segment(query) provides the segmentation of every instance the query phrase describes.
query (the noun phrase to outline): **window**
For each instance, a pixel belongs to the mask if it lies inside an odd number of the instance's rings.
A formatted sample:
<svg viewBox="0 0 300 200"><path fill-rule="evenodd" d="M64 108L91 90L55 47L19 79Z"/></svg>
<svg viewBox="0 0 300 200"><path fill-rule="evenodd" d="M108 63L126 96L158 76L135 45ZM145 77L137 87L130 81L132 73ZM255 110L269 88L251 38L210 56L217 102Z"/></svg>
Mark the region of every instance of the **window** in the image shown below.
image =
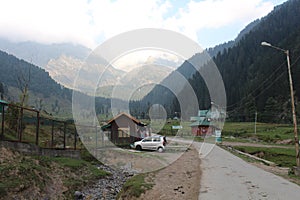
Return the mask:
<svg viewBox="0 0 300 200"><path fill-rule="evenodd" d="M118 137L121 138L126 138L130 137L130 128L118 128Z"/></svg>
<svg viewBox="0 0 300 200"><path fill-rule="evenodd" d="M152 138L146 138L142 141L145 142L152 142Z"/></svg>

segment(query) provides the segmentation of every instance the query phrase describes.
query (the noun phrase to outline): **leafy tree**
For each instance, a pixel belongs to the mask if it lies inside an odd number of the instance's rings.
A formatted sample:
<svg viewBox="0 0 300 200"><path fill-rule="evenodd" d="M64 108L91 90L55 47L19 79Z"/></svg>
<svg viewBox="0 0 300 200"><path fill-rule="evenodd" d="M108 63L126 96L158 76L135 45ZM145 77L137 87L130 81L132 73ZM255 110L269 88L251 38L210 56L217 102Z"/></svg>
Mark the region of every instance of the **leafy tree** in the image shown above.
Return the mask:
<svg viewBox="0 0 300 200"><path fill-rule="evenodd" d="M3 83L0 82L0 99L3 99L4 93L4 88Z"/></svg>
<svg viewBox="0 0 300 200"><path fill-rule="evenodd" d="M263 121L276 123L280 121L279 116L281 116L277 113L280 113L280 106L278 101L273 97L269 97L264 108L264 110L262 114L262 119Z"/></svg>

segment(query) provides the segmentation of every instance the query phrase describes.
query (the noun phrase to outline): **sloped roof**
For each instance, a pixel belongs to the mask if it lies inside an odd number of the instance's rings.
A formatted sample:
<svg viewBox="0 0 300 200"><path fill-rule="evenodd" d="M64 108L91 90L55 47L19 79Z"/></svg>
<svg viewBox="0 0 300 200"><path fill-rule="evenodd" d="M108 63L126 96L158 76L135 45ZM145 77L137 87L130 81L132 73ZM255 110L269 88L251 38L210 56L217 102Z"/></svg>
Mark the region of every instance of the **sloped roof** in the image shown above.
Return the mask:
<svg viewBox="0 0 300 200"><path fill-rule="evenodd" d="M201 117L207 117L208 115L209 113L210 115L210 110L199 110L198 112L198 116Z"/></svg>
<svg viewBox="0 0 300 200"><path fill-rule="evenodd" d="M190 124L191 127L198 126L211 126L211 122L206 119L204 120L196 121Z"/></svg>
<svg viewBox="0 0 300 200"><path fill-rule="evenodd" d="M102 126L101 125L101 130L103 130L103 131L111 127L111 124L107 124Z"/></svg>
<svg viewBox="0 0 300 200"><path fill-rule="evenodd" d="M7 105L9 103L5 101L0 99L0 103L2 104L6 104Z"/></svg>
<svg viewBox="0 0 300 200"><path fill-rule="evenodd" d="M124 115L125 116L132 120L133 121L137 124L144 125L145 127L145 124L140 121L132 116L124 112L123 112L119 114L113 118L108 121L107 124L110 124L118 118Z"/></svg>

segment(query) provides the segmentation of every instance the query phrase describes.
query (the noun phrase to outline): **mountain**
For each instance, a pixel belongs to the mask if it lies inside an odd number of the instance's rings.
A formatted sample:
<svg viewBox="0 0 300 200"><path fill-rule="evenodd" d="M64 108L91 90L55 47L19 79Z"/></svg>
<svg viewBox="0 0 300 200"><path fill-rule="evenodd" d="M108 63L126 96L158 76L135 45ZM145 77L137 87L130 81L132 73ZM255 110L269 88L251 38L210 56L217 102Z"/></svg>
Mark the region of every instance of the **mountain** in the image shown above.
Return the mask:
<svg viewBox="0 0 300 200"><path fill-rule="evenodd" d="M11 102L20 102L20 98L21 92L20 87L22 87L28 83L29 87L29 96L27 104L38 109L47 110L49 113L56 112L56 114L69 115L71 112L71 103L72 91L55 82L49 75L46 71L32 64L26 62L4 52L0 50L0 81L2 85L6 88L4 94L5 99Z"/></svg>
<svg viewBox="0 0 300 200"><path fill-rule="evenodd" d="M81 45L76 45L68 43L54 44L43 44L35 42L30 41L24 42L12 42L4 38L0 38L0 50L6 52L26 61L42 68L46 66L51 59L57 59L63 55L72 57L76 59L84 60L89 54L91 50Z"/></svg>
<svg viewBox="0 0 300 200"><path fill-rule="evenodd" d="M124 71L116 69L111 66L106 67L106 66L100 64L96 65L89 64L86 67L86 63L82 60L74 58L70 56L61 55L58 59L51 59L44 68L54 80L66 87L73 89L74 85L74 82L77 78L77 85L80 86L76 88L80 90L80 91L85 92L92 93L95 88L93 88L94 83L91 81L91 77L96 76L95 72L99 73L98 75L102 74L101 79L101 88L106 86L111 85L124 73ZM81 77L77 77L80 70ZM103 94L99 96L104 96Z"/></svg>
<svg viewBox="0 0 300 200"><path fill-rule="evenodd" d="M43 110L56 116L71 117L72 111L72 95L73 91L57 83L50 77L49 73L39 67L18 58L0 50L0 92L4 99L10 102L20 102L20 95L22 94L20 88L27 84L29 89L27 102L25 102L26 106L33 107L39 110ZM97 113L106 114L110 113L110 100L102 98L96 98L97 105L95 105L97 109ZM86 94L81 94L82 98L87 99L89 98Z"/></svg>
<svg viewBox="0 0 300 200"><path fill-rule="evenodd" d="M92 52L91 50L83 46L66 43L62 44L50 44L50 45L33 42L22 42L16 43L0 38L0 50L4 51L28 62L45 69L54 80L65 87L72 89L74 89L74 82L77 81L77 85L76 89L82 92L92 94L95 90L95 84L93 80L99 79L99 82L97 95L101 97L112 97L111 93L117 82L119 87L124 88L123 92L129 92L133 89L132 80L139 84L156 82L167 76L171 70L175 70L182 62L179 60L172 60L168 54L162 54L159 56L149 56L145 62L128 65L120 66L116 68L110 65L106 67L101 60L97 63L90 64L89 61L86 62ZM161 65L162 69L158 69L159 73L152 73L155 71L140 66L149 64L156 65ZM80 73L80 77L78 77L79 71ZM145 78L145 74L147 74L147 78ZM147 91L151 91L150 87Z"/></svg>
<svg viewBox="0 0 300 200"><path fill-rule="evenodd" d="M300 20L300 0L291 0L273 9L271 13L262 19L238 44L222 54L217 55L214 60L222 75L225 85L228 98L228 113L231 118L237 120L252 120L256 110L259 114L260 121L277 122L291 122L290 100L286 58L284 53L271 48L261 46L261 42L267 41L276 46L290 50L290 57L294 66L292 70L294 81L294 88L297 90L300 86L298 80L300 76L299 65L298 61L300 53ZM296 97L299 98L299 93L296 92Z"/></svg>
<svg viewBox="0 0 300 200"><path fill-rule="evenodd" d="M216 55L219 53L223 53L224 50L227 49L231 48L239 43L240 40L244 38L243 37L256 27L256 25L260 23L260 19L257 19L246 26L238 35L234 40L229 41L222 44L216 45L215 47L206 49L207 53L212 57L218 56Z"/></svg>
<svg viewBox="0 0 300 200"><path fill-rule="evenodd" d="M126 99L137 100L141 99L151 91L156 83L160 82L166 77L173 71L171 67L152 64L143 65L138 67L133 68L130 72L124 72L124 74L118 77L114 83L109 85L102 86L97 89L97 96L112 98Z"/></svg>
<svg viewBox="0 0 300 200"><path fill-rule="evenodd" d="M284 53L271 48L261 46L261 41L266 41L276 46L290 50L290 55L296 100L297 104L300 96L300 92L296 92L300 87L300 70L299 66L300 52L300 0L290 0L279 6L275 7L273 11L265 17L249 25L247 30L242 31L243 35L236 44L219 52L212 58L218 68L223 79L226 91L227 101L227 107L229 119L239 121L253 121L256 112L258 112L258 120L268 122L291 122L291 111L288 79L286 57ZM153 103L157 103L164 105L170 117L174 116L174 112L179 112L181 108L178 102L179 93L176 97L167 89L157 86L141 102L131 102L132 110L135 111L137 106L145 109L140 112L147 112L147 108ZM210 98L204 81L199 73L191 70L191 64L187 61L175 71L179 73L190 80L188 82L193 88L199 100L199 108L206 109L210 107ZM202 65L201 71L210 66L209 62ZM196 54L192 59L196 59L202 54ZM163 100L157 96L164 94ZM172 79L172 74L165 79ZM181 93L185 93L183 88Z"/></svg>

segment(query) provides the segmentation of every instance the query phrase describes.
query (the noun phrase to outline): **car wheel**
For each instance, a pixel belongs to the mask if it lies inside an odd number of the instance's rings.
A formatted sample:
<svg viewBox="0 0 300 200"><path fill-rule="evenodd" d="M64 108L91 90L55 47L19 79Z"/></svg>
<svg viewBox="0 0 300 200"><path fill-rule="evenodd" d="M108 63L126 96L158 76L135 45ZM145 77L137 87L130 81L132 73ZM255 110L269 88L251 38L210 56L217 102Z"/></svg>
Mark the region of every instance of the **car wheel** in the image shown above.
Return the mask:
<svg viewBox="0 0 300 200"><path fill-rule="evenodd" d="M139 144L137 147L136 145L136 150L140 150L138 151L142 150L141 146Z"/></svg>
<svg viewBox="0 0 300 200"><path fill-rule="evenodd" d="M158 152L162 153L163 152L163 148L161 147L159 147L158 150Z"/></svg>

